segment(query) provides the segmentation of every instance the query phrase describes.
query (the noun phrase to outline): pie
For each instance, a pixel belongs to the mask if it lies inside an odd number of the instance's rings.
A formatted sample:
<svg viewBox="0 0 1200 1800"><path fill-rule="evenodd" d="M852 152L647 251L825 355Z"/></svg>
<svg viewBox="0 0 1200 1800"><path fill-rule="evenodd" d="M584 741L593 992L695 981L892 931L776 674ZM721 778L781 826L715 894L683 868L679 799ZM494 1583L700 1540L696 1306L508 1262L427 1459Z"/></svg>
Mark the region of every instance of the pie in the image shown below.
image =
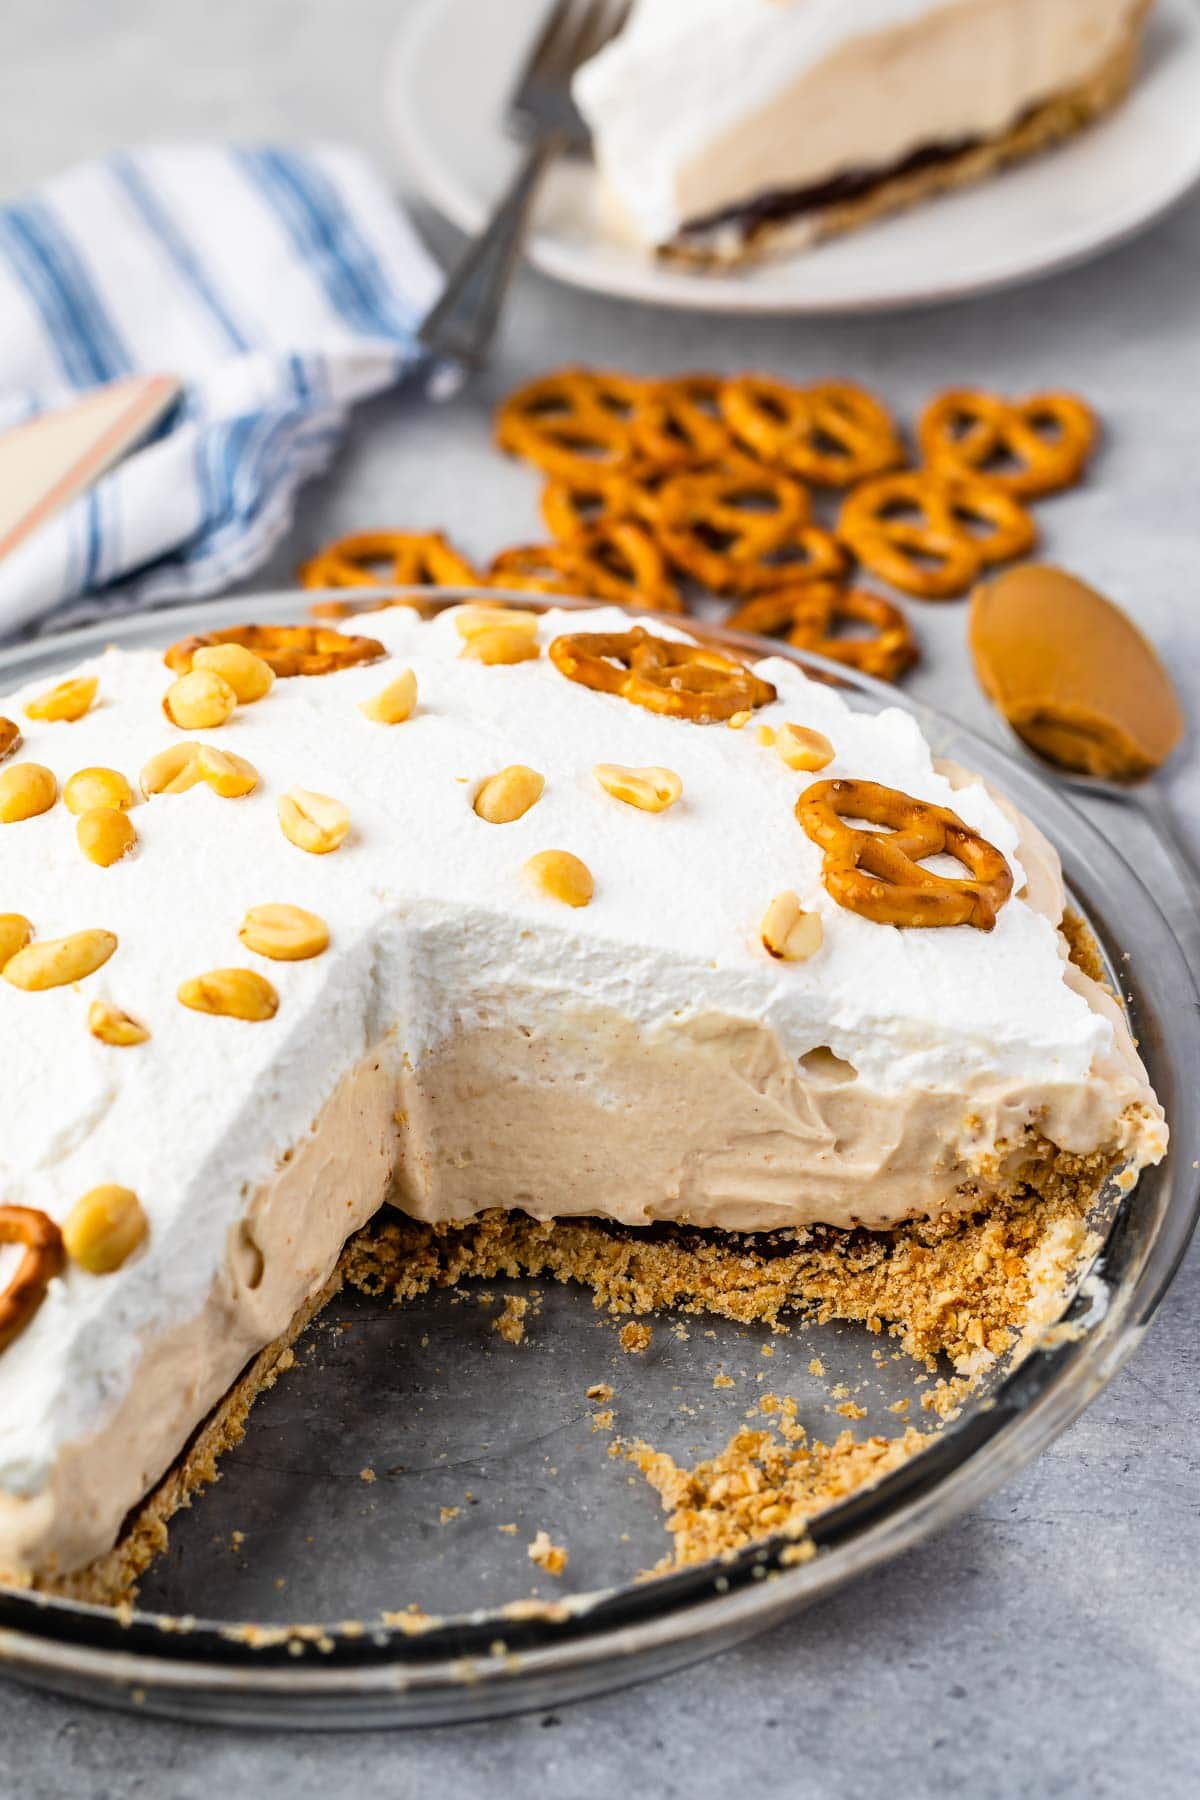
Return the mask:
<svg viewBox="0 0 1200 1800"><path fill-rule="evenodd" d="M0 1035L0 1568L6 1581L104 1598L125 1590L138 1558L123 1553L147 1495L137 1557L161 1544L164 1517L208 1474L234 1397L241 1411L336 1281L344 1245L376 1216L418 1234L515 1232L546 1267L597 1220L614 1241L689 1234L742 1247L760 1232L823 1245L995 1216L1017 1196L1093 1194L1114 1170L1127 1180L1166 1151L1165 1120L1114 999L1068 955L1058 859L1037 830L971 775L936 763L913 718L897 709L865 714L782 658L748 667L657 620L639 626L624 609L529 612L488 605L387 608L334 628L254 626L193 637L162 651L108 649L52 687L37 683L0 704L14 731L0 770Z"/></svg>
<svg viewBox="0 0 1200 1800"><path fill-rule="evenodd" d="M773 250L792 250L946 189L976 181L1012 161L1068 137L1120 101L1134 74L1148 0L648 0L637 0L626 28L576 74L573 94L593 134L597 165L619 225L647 248L692 262L727 265Z"/></svg>

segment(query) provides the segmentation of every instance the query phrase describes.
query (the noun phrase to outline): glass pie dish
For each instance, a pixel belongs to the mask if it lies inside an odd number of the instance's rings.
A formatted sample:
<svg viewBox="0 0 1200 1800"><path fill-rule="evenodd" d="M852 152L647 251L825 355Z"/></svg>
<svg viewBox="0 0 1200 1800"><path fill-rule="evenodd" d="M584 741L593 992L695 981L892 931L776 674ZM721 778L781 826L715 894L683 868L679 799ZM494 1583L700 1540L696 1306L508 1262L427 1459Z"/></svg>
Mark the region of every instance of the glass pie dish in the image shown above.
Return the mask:
<svg viewBox="0 0 1200 1800"><path fill-rule="evenodd" d="M65 1693L172 1715L250 1724L339 1727L466 1720L563 1701L680 1667L762 1630L949 1523L1045 1448L1097 1394L1136 1346L1183 1255L1200 1207L1200 1128L1186 1105L1200 1075L1200 1020L1193 979L1169 924L1120 851L1035 772L943 715L820 657L698 624L697 635L744 652L785 656L840 687L853 708L901 707L915 715L934 752L988 778L1043 830L1061 852L1071 905L1093 931L1173 1130L1171 1156L1127 1193L1110 1182L1091 1220L1103 1246L1064 1302L1063 1320L1024 1361L1002 1358L917 1456L814 1517L807 1561L788 1537L765 1539L726 1558L641 1577L666 1549L657 1497L631 1474L587 1389L614 1389L620 1435L649 1439L683 1463L715 1453L769 1392L792 1394L809 1429L840 1430L834 1398L854 1392L862 1432L895 1432L897 1408L919 1399L930 1374L857 1326L799 1323L786 1334L713 1317L656 1319L651 1350L629 1356L586 1290L517 1278L437 1288L404 1305L345 1289L296 1344L296 1367L257 1400L244 1441L223 1456L220 1481L171 1524L169 1545L142 1580L137 1608L106 1609L39 1593L0 1591L0 1670ZM22 646L0 655L0 692L59 673L105 643L151 647L229 623L298 621L314 596L291 591L145 615ZM570 1543L570 1571L548 1583L525 1549L545 1529ZM530 1328L519 1346L496 1336L496 1308L507 1297L526 1301ZM410 597L430 610L485 595L456 590Z"/></svg>

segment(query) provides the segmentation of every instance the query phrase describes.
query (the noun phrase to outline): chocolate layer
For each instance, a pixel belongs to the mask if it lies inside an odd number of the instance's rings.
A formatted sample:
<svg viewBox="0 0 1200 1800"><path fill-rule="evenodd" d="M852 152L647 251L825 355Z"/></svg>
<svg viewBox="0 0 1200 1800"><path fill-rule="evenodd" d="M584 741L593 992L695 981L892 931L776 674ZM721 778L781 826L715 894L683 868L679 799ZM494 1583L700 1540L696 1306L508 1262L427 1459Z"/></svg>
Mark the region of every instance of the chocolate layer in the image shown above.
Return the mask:
<svg viewBox="0 0 1200 1800"><path fill-rule="evenodd" d="M860 199L890 181L950 162L980 145L980 138L966 138L950 143L926 145L886 168L849 170L831 179L799 188L765 191L751 199L689 221L678 234L681 243L704 237L727 226L738 227L747 241L759 232L786 219Z"/></svg>

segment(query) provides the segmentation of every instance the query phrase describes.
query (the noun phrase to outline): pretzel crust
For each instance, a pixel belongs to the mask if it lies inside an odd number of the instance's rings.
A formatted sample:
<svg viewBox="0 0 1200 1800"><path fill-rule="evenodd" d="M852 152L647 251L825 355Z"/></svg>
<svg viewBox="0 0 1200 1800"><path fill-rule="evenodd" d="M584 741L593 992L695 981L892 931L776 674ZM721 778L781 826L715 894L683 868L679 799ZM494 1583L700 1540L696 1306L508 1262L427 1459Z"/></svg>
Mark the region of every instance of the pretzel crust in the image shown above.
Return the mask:
<svg viewBox="0 0 1200 1800"><path fill-rule="evenodd" d="M1098 430L1096 416L1082 399L1067 392L1049 391L1014 401L976 389L953 389L933 398L920 417L917 434L922 453L929 466L957 475L979 474L1010 495L1025 499L1058 491L1076 482L1095 446Z"/></svg>
<svg viewBox="0 0 1200 1800"><path fill-rule="evenodd" d="M812 580L781 586L748 598L725 622L732 628L765 635L784 635L789 643L848 666L878 680L894 682L919 660L919 650L910 625L901 609L879 593L831 580ZM866 634L841 636L836 633L842 623L870 628Z"/></svg>
<svg viewBox="0 0 1200 1800"><path fill-rule="evenodd" d="M547 473L572 475L598 467L614 468L629 459L633 445L631 420L646 391L646 382L619 373L570 368L544 374L517 389L502 402L495 419L495 436L501 449L543 468Z"/></svg>
<svg viewBox="0 0 1200 1800"><path fill-rule="evenodd" d="M440 532L377 531L348 535L325 546L298 570L299 583L306 589L393 586L472 586L478 581L477 572Z"/></svg>
<svg viewBox="0 0 1200 1800"><path fill-rule="evenodd" d="M189 672L195 651L210 645L233 643L248 649L268 663L278 678L321 675L376 661L386 655L384 644L370 637L347 635L323 625L270 626L246 625L183 638L170 647L163 658L168 667L179 674Z"/></svg>
<svg viewBox="0 0 1200 1800"><path fill-rule="evenodd" d="M0 1294L0 1350L6 1348L28 1324L41 1304L49 1281L60 1273L66 1259L59 1227L41 1210L18 1206L0 1205L0 1242L24 1244L24 1253L8 1285Z"/></svg>
<svg viewBox="0 0 1200 1800"><path fill-rule="evenodd" d="M783 467L819 485L841 487L904 464L907 456L897 426L881 402L866 390L851 382L830 380L799 387L761 375L745 375L726 382L721 393L721 409L735 439L763 461Z"/></svg>
<svg viewBox="0 0 1200 1800"><path fill-rule="evenodd" d="M488 567L487 584L524 591L565 594L609 600L624 606L635 606L679 614L685 610L660 548L645 527L631 519L601 517L595 524L581 528L569 542L514 547L499 553Z"/></svg>
<svg viewBox="0 0 1200 1800"><path fill-rule="evenodd" d="M986 566L1026 554L1038 540L1033 518L1015 497L983 477L949 475L936 470L890 472L860 484L843 502L837 526L838 535L867 569L907 593L930 599L954 598L966 592ZM971 529L968 521L988 527L981 536Z"/></svg>
<svg viewBox="0 0 1200 1800"><path fill-rule="evenodd" d="M1012 894L1013 874L1003 854L950 810L867 780L835 779L816 782L796 802L796 816L809 838L823 849L822 883L838 904L875 922L905 927L935 927L969 925L986 932L994 928L998 911ZM969 872L966 878L943 877L919 866L923 858L943 853L953 856ZM867 832L845 824L849 816L886 829Z"/></svg>
<svg viewBox="0 0 1200 1800"><path fill-rule="evenodd" d="M776 697L776 689L738 661L699 644L662 639L638 627L623 633L578 633L562 635L552 641L547 654L566 678L597 691L618 695L653 712L698 723L719 722L768 703Z"/></svg>

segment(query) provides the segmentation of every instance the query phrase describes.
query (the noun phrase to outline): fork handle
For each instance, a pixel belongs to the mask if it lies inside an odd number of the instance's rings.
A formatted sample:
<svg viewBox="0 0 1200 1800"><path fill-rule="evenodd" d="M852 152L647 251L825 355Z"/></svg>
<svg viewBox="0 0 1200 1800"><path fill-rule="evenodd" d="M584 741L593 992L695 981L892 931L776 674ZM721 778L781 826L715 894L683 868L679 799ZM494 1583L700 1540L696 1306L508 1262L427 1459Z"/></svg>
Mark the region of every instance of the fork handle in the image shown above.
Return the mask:
<svg viewBox="0 0 1200 1800"><path fill-rule="evenodd" d="M515 271L534 198L547 167L565 148L566 133L549 131L533 139L486 225L468 244L448 278L441 295L417 330L418 341L434 356L473 370L483 366L496 330L502 305Z"/></svg>

